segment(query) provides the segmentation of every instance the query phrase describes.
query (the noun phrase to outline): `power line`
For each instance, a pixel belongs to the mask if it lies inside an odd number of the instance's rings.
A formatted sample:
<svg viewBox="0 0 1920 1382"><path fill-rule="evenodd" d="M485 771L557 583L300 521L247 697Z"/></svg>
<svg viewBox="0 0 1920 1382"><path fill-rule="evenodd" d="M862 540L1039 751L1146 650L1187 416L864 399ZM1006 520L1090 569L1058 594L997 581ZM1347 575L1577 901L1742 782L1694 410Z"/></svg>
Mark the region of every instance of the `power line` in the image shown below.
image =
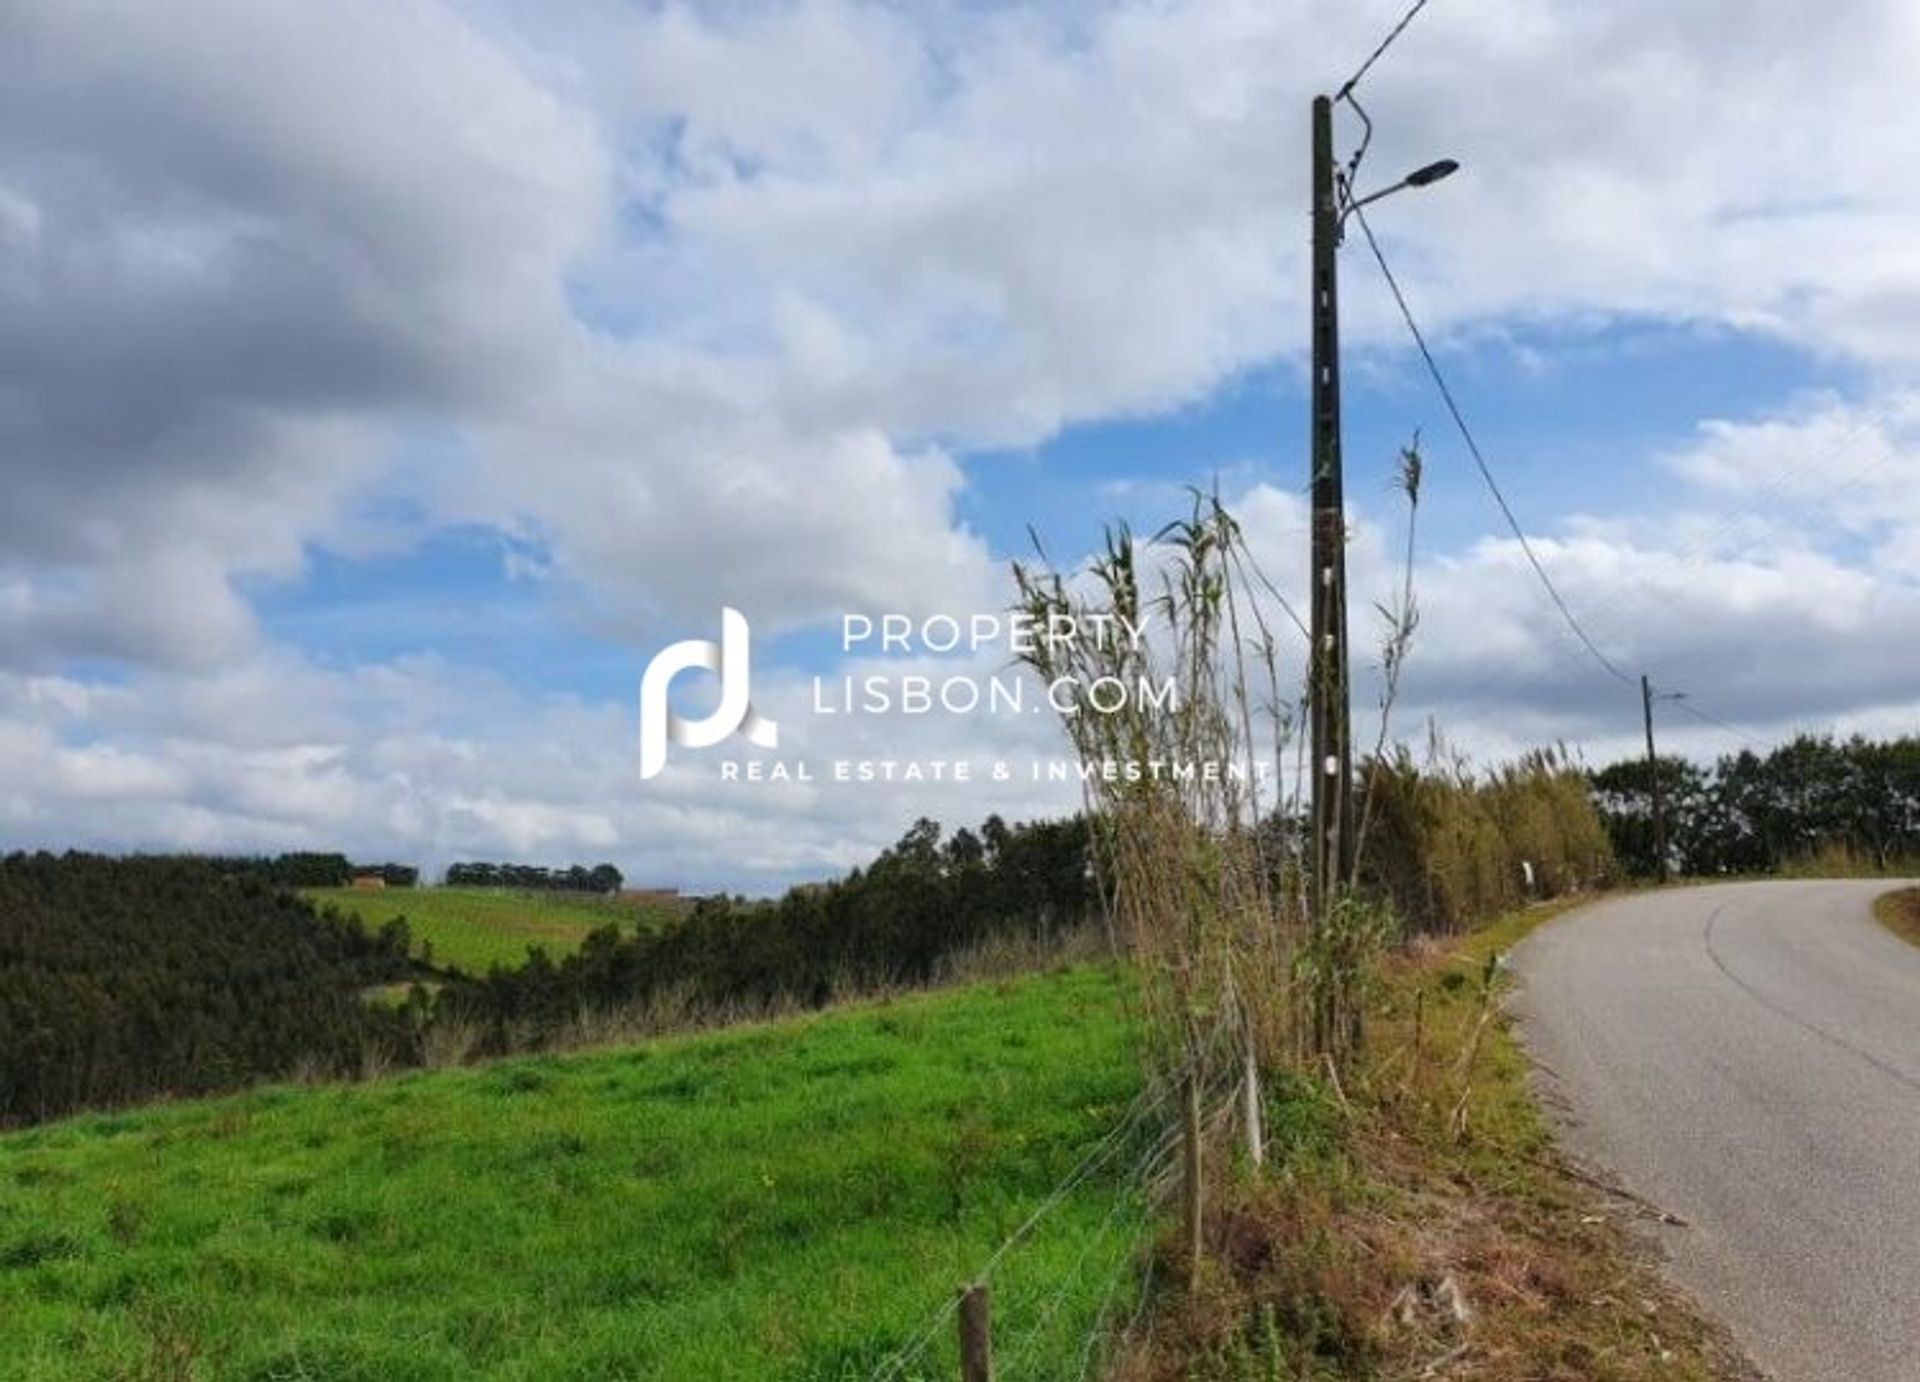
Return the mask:
<svg viewBox="0 0 1920 1382"><path fill-rule="evenodd" d="M1359 224L1378 267L1395 300L1405 324L1481 476L1533 570L1568 627L1593 658L1608 674L1623 683L1634 687L1638 682L1604 654L1580 623L1544 567L1493 474L1419 326L1359 203L1349 202L1349 209Z"/></svg>
<svg viewBox="0 0 1920 1382"><path fill-rule="evenodd" d="M1565 623L1592 657L1609 675L1626 685L1635 686L1637 681L1604 653L1586 631L1549 576L1497 482L1413 314L1409 304L1367 220L1364 209L1354 204L1350 209L1361 228L1376 263L1395 300L1405 324L1479 472L1531 566ZM1738 729L1694 705L1684 694L1674 702L1692 717L1722 730L1749 747L1757 747L1755 741Z"/></svg>
<svg viewBox="0 0 1920 1382"><path fill-rule="evenodd" d="M1335 96L1336 100L1347 97L1369 70L1396 40L1428 2L1428 0L1415 0L1412 6L1354 73L1339 89Z"/></svg>
<svg viewBox="0 0 1920 1382"><path fill-rule="evenodd" d="M1730 514L1705 535L1696 535L1670 554L1679 558L1678 570L1691 570L1712 557L1717 545L1745 521L1759 517L1758 506L1784 496L1793 482L1810 470L1826 470L1848 453L1871 430L1893 421L1895 415L1912 407L1912 397L1906 394L1884 400L1863 412L1839 442L1817 453L1811 452L1746 495L1747 510ZM1823 498L1829 502L1885 465L1897 454L1891 445L1874 458L1823 490ZM1620 590L1587 608L1589 619L1598 619L1623 608L1634 609L1648 597L1644 586L1634 590Z"/></svg>
<svg viewBox="0 0 1920 1382"><path fill-rule="evenodd" d="M1354 107L1366 128L1366 135L1347 170L1347 184L1340 189L1347 202L1346 210L1358 221L1371 253L1395 301L1405 325L1479 473L1534 572L1564 622L1593 660L1615 680L1632 687L1637 681L1604 653L1576 616L1552 580L1508 502L1470 428L1367 219L1363 206L1352 199L1351 176L1372 135L1371 123L1351 93L1358 83L1421 11L1428 0L1417 0L1335 95ZM1895 407L1890 403L1869 412L1822 460L1822 465L1844 453L1870 428L1886 420ZM1752 749L1758 743L1736 727L1698 707L1683 693L1674 700L1687 715L1725 732ZM1693 566L1705 553L1699 549L1716 541L1738 521L1730 519L1714 534L1682 559L1684 564ZM1850 487L1885 463L1890 453L1884 452L1848 477L1841 487ZM1778 494L1805 466L1804 462L1788 474L1774 477L1768 489ZM1611 608L1618 604L1618 596L1601 607Z"/></svg>
<svg viewBox="0 0 1920 1382"><path fill-rule="evenodd" d="M1704 723L1719 729L1735 738L1750 748L1758 750L1762 745L1743 732L1727 722L1700 709L1692 703L1689 693L1680 693L1674 702L1683 712Z"/></svg>

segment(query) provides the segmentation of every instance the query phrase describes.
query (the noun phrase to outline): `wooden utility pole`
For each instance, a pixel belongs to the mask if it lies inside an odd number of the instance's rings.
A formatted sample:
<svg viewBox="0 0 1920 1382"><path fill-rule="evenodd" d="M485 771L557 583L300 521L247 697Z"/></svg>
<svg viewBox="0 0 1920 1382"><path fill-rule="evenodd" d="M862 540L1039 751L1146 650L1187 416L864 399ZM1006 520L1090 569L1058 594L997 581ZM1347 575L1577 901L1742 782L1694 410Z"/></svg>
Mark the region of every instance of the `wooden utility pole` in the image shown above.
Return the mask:
<svg viewBox="0 0 1920 1382"><path fill-rule="evenodd" d="M1316 923L1322 922L1340 884L1350 874L1352 853L1346 569L1339 382L1336 258L1340 219L1335 178L1331 100L1323 95L1312 103L1311 350L1311 597L1310 746L1313 758L1311 796L1313 845L1312 900ZM1323 1050L1332 1033L1316 1029L1316 1038ZM1315 1028L1325 1027L1327 1014L1318 1014Z"/></svg>
<svg viewBox="0 0 1920 1382"><path fill-rule="evenodd" d="M1662 882L1667 881L1668 871L1667 838L1664 801L1654 737L1652 709L1653 699L1649 677L1643 673L1641 681L1647 762L1651 799L1656 869L1656 878Z"/></svg>
<svg viewBox="0 0 1920 1382"><path fill-rule="evenodd" d="M993 1382L993 1368L988 1287L983 1281L962 1288L960 1295L959 1336L962 1382Z"/></svg>

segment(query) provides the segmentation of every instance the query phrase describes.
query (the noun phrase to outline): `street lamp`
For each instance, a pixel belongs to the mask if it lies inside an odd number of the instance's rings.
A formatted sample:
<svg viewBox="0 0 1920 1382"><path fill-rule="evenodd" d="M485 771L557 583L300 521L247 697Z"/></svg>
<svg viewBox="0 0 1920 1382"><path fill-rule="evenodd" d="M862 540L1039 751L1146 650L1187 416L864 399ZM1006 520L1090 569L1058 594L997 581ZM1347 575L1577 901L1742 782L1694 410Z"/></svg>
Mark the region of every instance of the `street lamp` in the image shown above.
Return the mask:
<svg viewBox="0 0 1920 1382"><path fill-rule="evenodd" d="M1311 904L1316 924L1324 921L1329 906L1352 871L1355 847L1351 779L1350 695L1348 669L1345 533L1339 387L1336 251L1348 213L1408 187L1427 187L1458 170L1458 162L1446 158L1418 168L1393 185L1354 201L1333 157L1332 99L1322 96L1312 103L1311 403L1311 643L1309 683L1312 835ZM1331 1039L1330 1013L1315 1005L1315 1042L1324 1050Z"/></svg>
<svg viewBox="0 0 1920 1382"><path fill-rule="evenodd" d="M1341 212L1340 221L1343 225L1346 216L1358 208L1374 202L1407 188L1423 188L1448 177L1459 169L1459 163L1452 159L1440 159L1411 172L1399 181L1387 187L1357 199L1349 199Z"/></svg>

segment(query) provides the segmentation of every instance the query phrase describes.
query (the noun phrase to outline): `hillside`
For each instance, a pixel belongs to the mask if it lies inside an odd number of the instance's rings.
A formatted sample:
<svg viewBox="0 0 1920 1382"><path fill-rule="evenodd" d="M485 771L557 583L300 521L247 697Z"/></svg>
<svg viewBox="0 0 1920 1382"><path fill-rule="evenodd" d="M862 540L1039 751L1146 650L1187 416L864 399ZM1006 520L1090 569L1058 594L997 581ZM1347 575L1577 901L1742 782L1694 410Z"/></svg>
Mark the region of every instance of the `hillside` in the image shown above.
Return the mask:
<svg viewBox="0 0 1920 1382"><path fill-rule="evenodd" d="M353 1086L268 1088L225 1099L83 1118L0 1139L0 1353L14 1378L441 1378L864 1379L911 1337L1118 1119L1139 1078L1111 977L1086 967L610 1052L527 1059ZM1029 1375L1069 1375L1123 1261L1131 1209L1102 1174L1083 1181L996 1272L997 1333L1024 1346ZM950 1376L948 1331L936 1329L932 1363Z"/></svg>
<svg viewBox="0 0 1920 1382"><path fill-rule="evenodd" d="M370 1011L361 996L370 986L404 980L410 968L397 936L315 916L306 905L260 877L230 875L197 858L0 855L0 1127L62 1115L80 1107L124 1104L167 1094L207 1094L304 1070L341 1074L359 1067L367 1050L403 1046L411 1034L397 1017Z"/></svg>
<svg viewBox="0 0 1920 1382"><path fill-rule="evenodd" d="M434 965L480 976L495 964L512 967L524 962L528 948L536 945L556 959L575 951L593 930L612 925L625 932L660 929L677 919L677 909L666 905L606 900L577 895L495 889L442 887L364 891L351 888L315 888L302 891L317 906L332 906L359 919L371 933L395 918L405 917L417 955L429 944Z"/></svg>

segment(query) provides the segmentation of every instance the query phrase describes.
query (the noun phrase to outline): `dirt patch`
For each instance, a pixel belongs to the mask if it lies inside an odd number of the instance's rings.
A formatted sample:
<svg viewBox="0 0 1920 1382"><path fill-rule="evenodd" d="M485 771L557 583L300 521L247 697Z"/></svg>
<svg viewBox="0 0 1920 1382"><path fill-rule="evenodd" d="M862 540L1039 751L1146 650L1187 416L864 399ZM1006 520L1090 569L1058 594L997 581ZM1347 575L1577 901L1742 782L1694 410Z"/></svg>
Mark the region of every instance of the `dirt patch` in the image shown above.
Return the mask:
<svg viewBox="0 0 1920 1382"><path fill-rule="evenodd" d="M1910 943L1920 946L1920 887L1909 887L1884 894L1876 900L1874 906L1875 916L1886 928Z"/></svg>

